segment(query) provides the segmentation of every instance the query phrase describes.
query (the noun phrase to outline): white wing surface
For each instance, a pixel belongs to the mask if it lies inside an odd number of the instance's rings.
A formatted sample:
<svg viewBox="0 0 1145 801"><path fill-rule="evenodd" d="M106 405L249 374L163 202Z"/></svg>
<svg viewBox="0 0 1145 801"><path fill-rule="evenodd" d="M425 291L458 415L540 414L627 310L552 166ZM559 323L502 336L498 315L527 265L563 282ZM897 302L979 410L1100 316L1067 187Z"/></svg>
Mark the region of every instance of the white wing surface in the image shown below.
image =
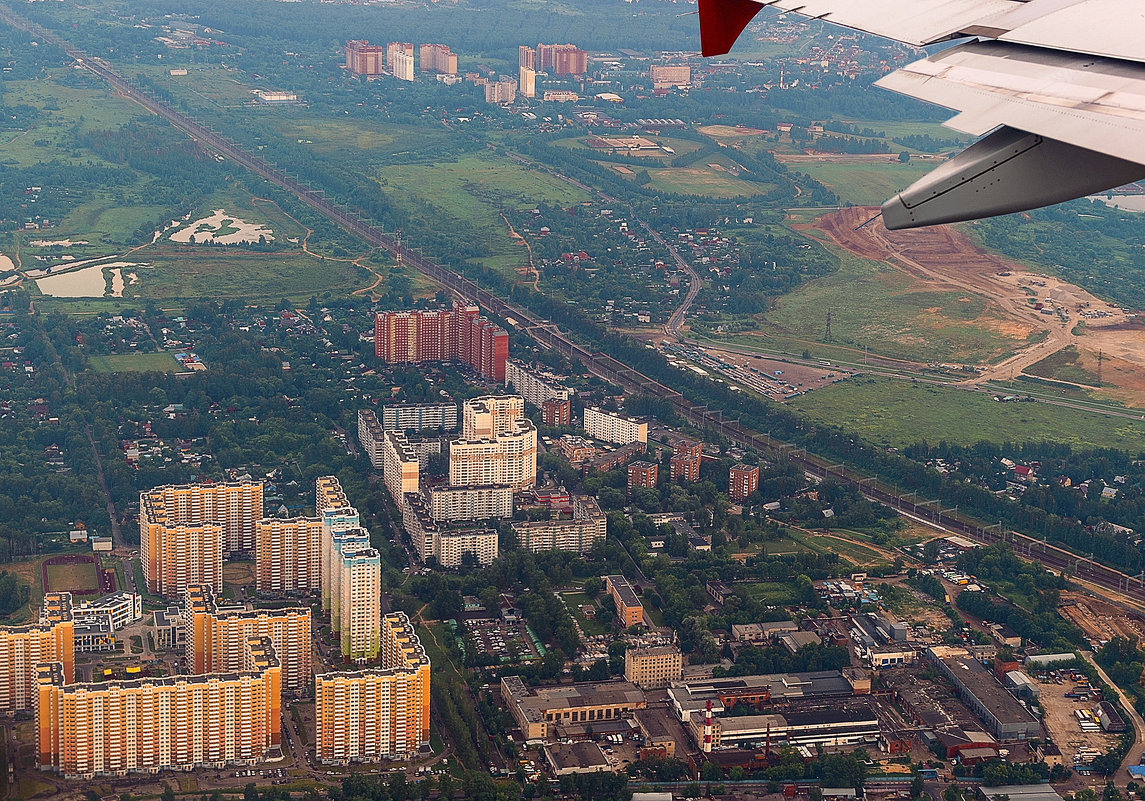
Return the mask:
<svg viewBox="0 0 1145 801"><path fill-rule="evenodd" d="M699 0L704 55L726 53L754 15L766 5L916 45L975 37L878 80L880 86L957 111L947 126L984 138L884 204L883 215L887 228L904 228L990 216L1049 205L1145 178L1145 3L1140 0L783 0Z"/></svg>

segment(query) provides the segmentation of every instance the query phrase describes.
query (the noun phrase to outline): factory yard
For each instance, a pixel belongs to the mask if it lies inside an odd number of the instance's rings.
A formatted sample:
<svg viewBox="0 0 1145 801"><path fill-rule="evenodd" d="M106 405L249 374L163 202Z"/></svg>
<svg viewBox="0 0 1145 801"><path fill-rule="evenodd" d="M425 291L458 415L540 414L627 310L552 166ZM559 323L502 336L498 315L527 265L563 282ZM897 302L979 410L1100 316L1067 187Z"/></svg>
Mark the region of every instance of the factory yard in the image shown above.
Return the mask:
<svg viewBox="0 0 1145 801"><path fill-rule="evenodd" d="M1092 761L1093 751L1103 754L1116 745L1119 735L1103 732L1099 727L1097 731L1083 731L1075 714L1079 710L1094 710L1098 703L1091 695L1089 701L1065 697L1065 693L1072 691L1075 683L1066 677L1061 684L1050 681L1038 681L1039 700L1044 711L1043 722L1051 738L1061 751L1063 763L1066 767L1074 767L1077 753L1091 748L1090 757L1078 760L1083 765Z"/></svg>

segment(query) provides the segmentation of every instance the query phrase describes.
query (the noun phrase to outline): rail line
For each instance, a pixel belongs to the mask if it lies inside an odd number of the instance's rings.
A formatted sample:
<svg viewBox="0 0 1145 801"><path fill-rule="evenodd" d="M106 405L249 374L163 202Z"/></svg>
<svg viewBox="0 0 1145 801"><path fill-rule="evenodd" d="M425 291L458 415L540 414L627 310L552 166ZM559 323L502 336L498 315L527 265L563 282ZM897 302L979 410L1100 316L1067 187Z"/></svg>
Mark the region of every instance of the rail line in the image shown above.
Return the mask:
<svg viewBox="0 0 1145 801"><path fill-rule="evenodd" d="M556 325L540 319L522 307L510 303L464 277L441 266L406 246L401 253L403 262L462 297L513 323L541 344L582 362L589 371L632 392L646 393L668 401L679 415L698 428L713 430L738 446L784 456L809 474L832 479L858 487L863 494L937 530L966 537L982 544L1009 541L1020 555L1058 571L1068 573L1108 591L1115 602L1123 595L1145 603L1145 576L1134 577L1029 536L996 527L983 527L933 507L937 501L918 502L879 486L877 480L815 456L805 450L758 433L702 405L692 403L679 392L647 376L604 353L586 349L560 332ZM19 17L0 4L0 19L62 48L76 63L105 81L118 92L140 104L202 144L294 195L301 201L374 246L397 256L398 242L369 222L328 200L322 192L311 189L276 166L242 149L234 142L172 108L122 77L103 59L91 57L41 26Z"/></svg>

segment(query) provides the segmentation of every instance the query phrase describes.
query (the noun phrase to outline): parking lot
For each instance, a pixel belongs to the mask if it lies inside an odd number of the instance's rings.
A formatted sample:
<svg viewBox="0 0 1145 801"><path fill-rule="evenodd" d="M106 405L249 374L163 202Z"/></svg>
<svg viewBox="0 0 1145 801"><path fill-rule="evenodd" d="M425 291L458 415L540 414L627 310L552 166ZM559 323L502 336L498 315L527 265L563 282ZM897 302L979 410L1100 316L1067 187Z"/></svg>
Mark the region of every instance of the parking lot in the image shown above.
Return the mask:
<svg viewBox="0 0 1145 801"><path fill-rule="evenodd" d="M525 623L506 624L501 622L481 621L466 623L467 632L472 636L480 653L486 654L501 663L510 663L540 659L544 652L543 646L539 646L530 634Z"/></svg>

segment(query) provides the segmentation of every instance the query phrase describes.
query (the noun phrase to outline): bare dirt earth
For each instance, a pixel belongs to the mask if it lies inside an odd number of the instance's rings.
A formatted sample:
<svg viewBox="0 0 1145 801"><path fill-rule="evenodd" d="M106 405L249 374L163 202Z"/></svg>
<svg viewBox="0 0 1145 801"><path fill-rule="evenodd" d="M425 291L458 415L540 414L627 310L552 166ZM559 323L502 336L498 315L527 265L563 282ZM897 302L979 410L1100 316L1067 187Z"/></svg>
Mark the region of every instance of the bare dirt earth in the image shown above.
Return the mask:
<svg viewBox="0 0 1145 801"><path fill-rule="evenodd" d="M955 227L940 226L904 231L888 231L879 219L870 220L879 210L874 207L849 207L822 216L811 226L825 232L836 244L862 257L891 264L917 280L934 284L937 289L962 289L987 296L1000 311L1000 323L1010 335L1023 338L1034 332L1045 332L1041 341L998 363L988 366L968 383L1008 379L1071 344L1081 351L1084 363L1096 362L1096 353L1102 353L1102 390L1131 405L1145 405L1145 327L1140 319L1074 285L986 252ZM1078 380L1063 382L1091 388ZM1031 301L1042 305L1042 309L1035 308Z"/></svg>
<svg viewBox="0 0 1145 801"><path fill-rule="evenodd" d="M1116 636L1121 636L1138 641L1145 641L1145 618L1109 603L1080 593L1070 592L1062 592L1058 609L1060 614L1081 628L1087 638L1096 643L1106 642Z"/></svg>

